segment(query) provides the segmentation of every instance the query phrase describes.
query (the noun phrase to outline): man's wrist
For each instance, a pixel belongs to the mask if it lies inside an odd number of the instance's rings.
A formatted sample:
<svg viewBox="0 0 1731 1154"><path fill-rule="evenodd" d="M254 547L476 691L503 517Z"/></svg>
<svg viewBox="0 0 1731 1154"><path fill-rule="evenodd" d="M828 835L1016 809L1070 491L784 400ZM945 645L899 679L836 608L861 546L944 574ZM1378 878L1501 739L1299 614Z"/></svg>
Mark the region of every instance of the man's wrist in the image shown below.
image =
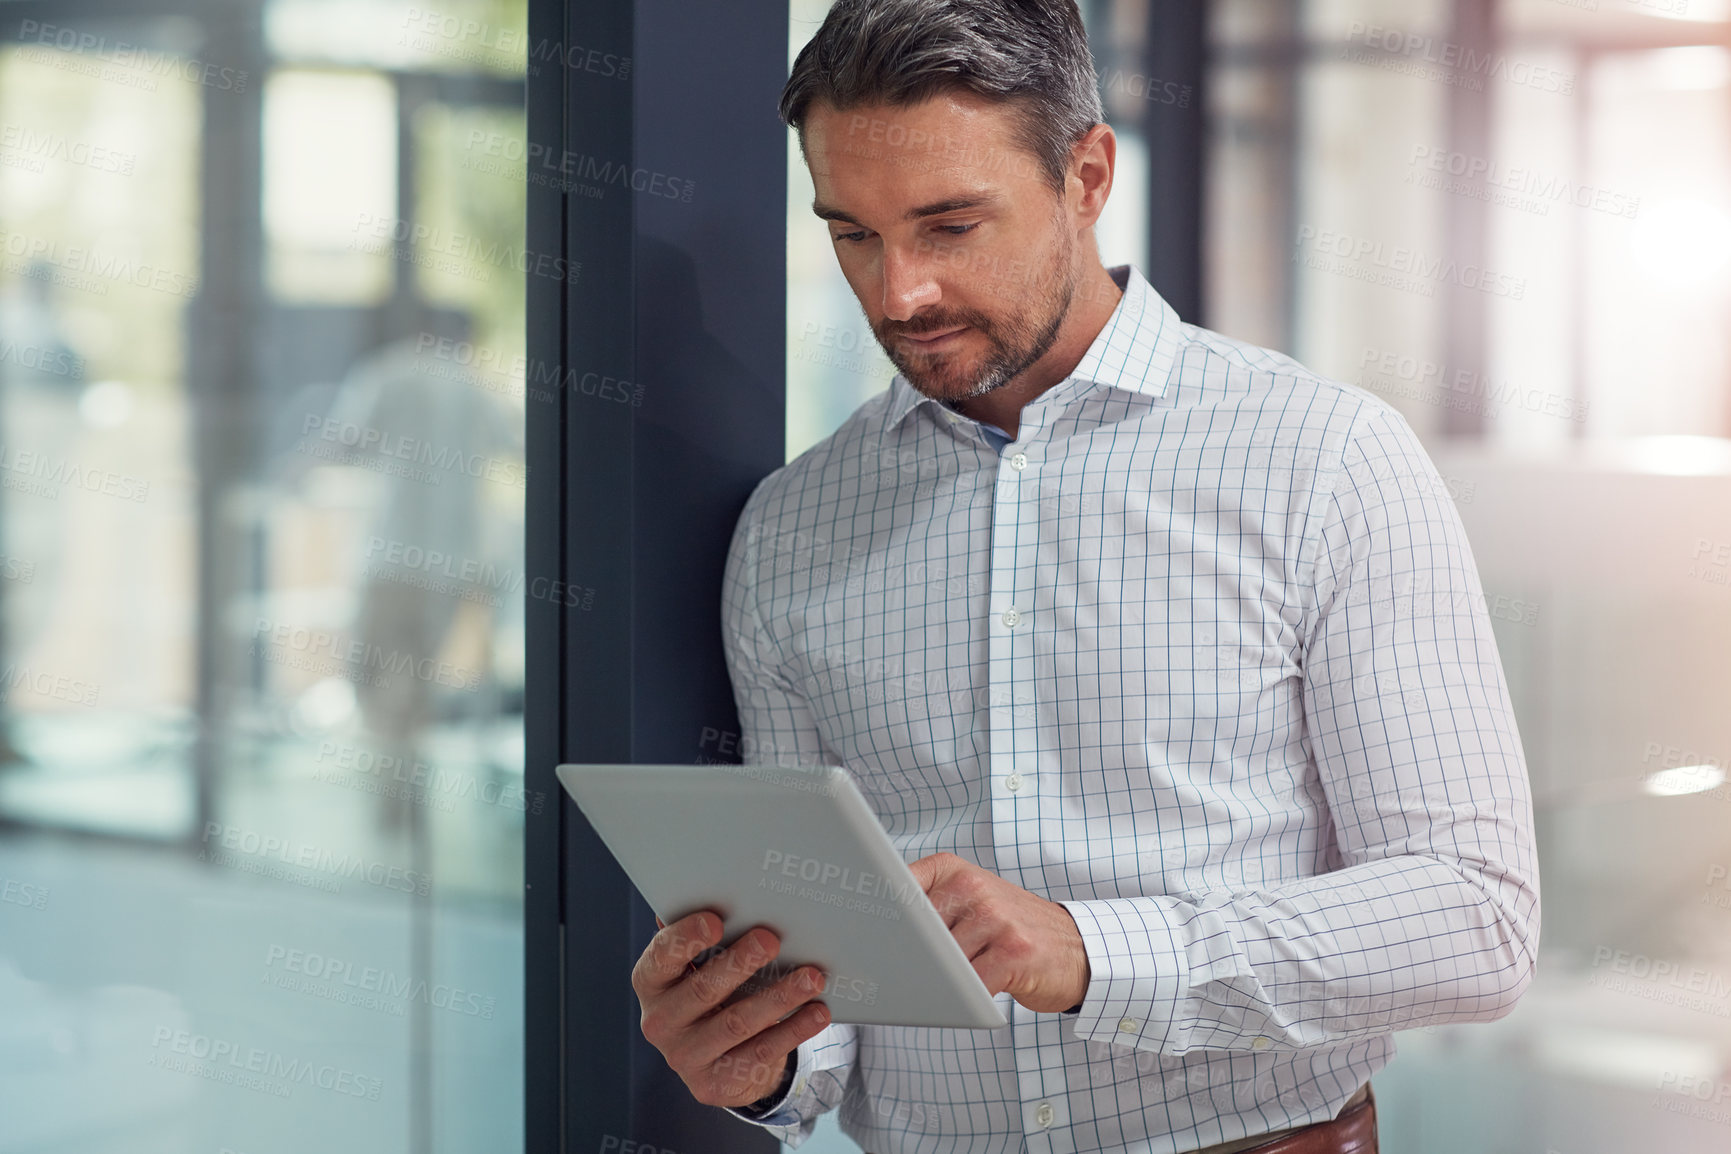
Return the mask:
<svg viewBox="0 0 1731 1154"><path fill-rule="evenodd" d="M798 1048L787 1054L782 1075L776 1087L762 1097L738 1109L748 1114L762 1114L774 1107L782 1100L793 1081L797 1065Z"/></svg>

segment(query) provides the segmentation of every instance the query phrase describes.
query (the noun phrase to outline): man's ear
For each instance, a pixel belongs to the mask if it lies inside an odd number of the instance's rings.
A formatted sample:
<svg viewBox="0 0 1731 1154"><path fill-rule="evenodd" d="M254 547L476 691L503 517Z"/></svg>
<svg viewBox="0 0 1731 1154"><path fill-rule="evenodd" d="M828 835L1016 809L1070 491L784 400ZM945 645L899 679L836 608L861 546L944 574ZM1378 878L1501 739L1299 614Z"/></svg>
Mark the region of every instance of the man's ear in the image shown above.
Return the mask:
<svg viewBox="0 0 1731 1154"><path fill-rule="evenodd" d="M1079 228L1091 227L1102 213L1110 193L1115 172L1116 150L1116 137L1110 126L1102 122L1095 125L1072 146L1070 164L1066 182L1069 205Z"/></svg>

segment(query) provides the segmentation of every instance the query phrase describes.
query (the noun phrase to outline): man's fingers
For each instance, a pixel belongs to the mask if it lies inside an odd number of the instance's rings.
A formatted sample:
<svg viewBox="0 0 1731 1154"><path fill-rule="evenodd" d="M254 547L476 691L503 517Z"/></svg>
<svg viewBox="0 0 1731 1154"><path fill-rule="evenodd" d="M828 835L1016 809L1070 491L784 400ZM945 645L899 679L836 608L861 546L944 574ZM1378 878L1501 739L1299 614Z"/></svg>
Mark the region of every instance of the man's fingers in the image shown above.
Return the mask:
<svg viewBox="0 0 1731 1154"><path fill-rule="evenodd" d="M998 928L988 923L986 919L979 917L965 916L948 923L952 936L970 960L978 958L980 954L991 946L996 938Z"/></svg>
<svg viewBox="0 0 1731 1154"><path fill-rule="evenodd" d="M962 927L979 925L987 920L986 895L978 879L953 874L940 882L927 896L944 922L955 935Z"/></svg>
<svg viewBox="0 0 1731 1154"><path fill-rule="evenodd" d="M937 853L916 860L908 864L908 868L923 891L930 892L935 884L950 871L951 862L945 859L953 859L955 855L944 853Z"/></svg>
<svg viewBox="0 0 1731 1154"><path fill-rule="evenodd" d="M770 930L760 926L747 931L725 949L717 953L668 993L668 1008L680 1020L693 1021L709 1013L724 1002L745 982L779 953L781 939ZM716 1053L729 1047L718 1047Z"/></svg>
<svg viewBox="0 0 1731 1154"><path fill-rule="evenodd" d="M970 963L990 994L995 995L1009 988L1014 975L1010 960L1000 951L992 949L990 942L970 956Z"/></svg>
<svg viewBox="0 0 1731 1154"><path fill-rule="evenodd" d="M784 1068L789 1054L799 1045L820 1033L830 1022L828 1010L820 1003L809 1003L784 1021L771 1026L717 1058L711 1069L714 1076L722 1087L757 1088L766 1082L772 1087Z"/></svg>
<svg viewBox="0 0 1731 1154"><path fill-rule="evenodd" d="M637 962L632 974L632 985L640 997L655 996L686 977L688 964L706 949L719 942L722 931L721 919L711 911L699 911L677 921L658 932Z"/></svg>
<svg viewBox="0 0 1731 1154"><path fill-rule="evenodd" d="M764 989L722 1006L697 1026L698 1038L694 1048L699 1060L717 1060L755 1038L822 992L825 984L822 972L813 966L803 966Z"/></svg>

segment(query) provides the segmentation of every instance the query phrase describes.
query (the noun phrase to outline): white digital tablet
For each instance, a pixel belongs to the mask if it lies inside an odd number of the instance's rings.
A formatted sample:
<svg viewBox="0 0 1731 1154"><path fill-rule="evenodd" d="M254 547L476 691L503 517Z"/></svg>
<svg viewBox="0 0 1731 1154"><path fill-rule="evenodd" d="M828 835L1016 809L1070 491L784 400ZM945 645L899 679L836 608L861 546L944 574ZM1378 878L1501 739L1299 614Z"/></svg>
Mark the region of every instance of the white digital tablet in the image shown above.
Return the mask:
<svg viewBox="0 0 1731 1154"><path fill-rule="evenodd" d="M828 977L822 999L836 1023L992 1029L1007 1025L1005 1017L846 772L836 767L805 769L719 765L560 765L559 780L659 918L667 925L698 910L713 910L724 919L723 946L756 925L768 926L782 938L781 954L761 975L765 984L803 964L818 965Z"/></svg>

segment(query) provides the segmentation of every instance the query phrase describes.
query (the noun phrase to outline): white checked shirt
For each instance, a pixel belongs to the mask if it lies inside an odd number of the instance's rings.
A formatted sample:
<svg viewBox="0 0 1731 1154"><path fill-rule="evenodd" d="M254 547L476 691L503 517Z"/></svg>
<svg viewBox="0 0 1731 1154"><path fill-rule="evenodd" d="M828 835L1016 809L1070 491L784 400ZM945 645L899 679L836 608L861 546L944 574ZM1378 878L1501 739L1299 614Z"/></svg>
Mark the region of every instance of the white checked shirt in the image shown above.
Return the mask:
<svg viewBox="0 0 1731 1154"><path fill-rule="evenodd" d="M1327 1119L1395 1053L1391 1030L1503 1016L1531 981L1540 907L1525 761L1474 561L1447 487L1399 412L1364 390L1319 378L1288 358L1184 323L1127 265L1111 272L1126 294L1073 373L1023 408L1017 437L999 451L981 425L918 393L899 375L834 434L759 484L742 513L727 563L723 603L725 645L749 762L845 766L907 860L946 850L1069 908L1083 936L1092 976L1080 1014L1035 1013L998 994L1010 1027L995 1031L835 1025L800 1047L792 1088L759 1122L797 1147L823 1111L840 1106L842 1129L875 1154L1176 1153Z"/></svg>

